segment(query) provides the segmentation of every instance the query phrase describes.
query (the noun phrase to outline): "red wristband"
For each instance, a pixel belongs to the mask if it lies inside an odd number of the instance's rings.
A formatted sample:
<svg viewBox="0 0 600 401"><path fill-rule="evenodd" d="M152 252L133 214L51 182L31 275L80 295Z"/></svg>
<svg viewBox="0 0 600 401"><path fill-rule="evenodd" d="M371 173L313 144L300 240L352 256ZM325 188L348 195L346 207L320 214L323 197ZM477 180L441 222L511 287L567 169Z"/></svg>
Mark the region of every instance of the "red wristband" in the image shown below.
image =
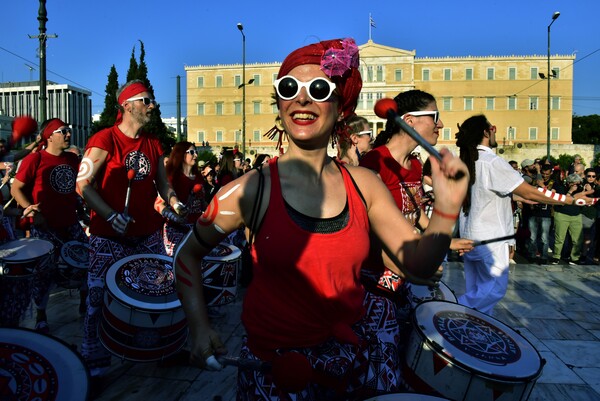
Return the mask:
<svg viewBox="0 0 600 401"><path fill-rule="evenodd" d="M441 217L448 219L456 220L459 218L459 214L448 214L440 211L435 208L433 208L432 213L440 216Z"/></svg>

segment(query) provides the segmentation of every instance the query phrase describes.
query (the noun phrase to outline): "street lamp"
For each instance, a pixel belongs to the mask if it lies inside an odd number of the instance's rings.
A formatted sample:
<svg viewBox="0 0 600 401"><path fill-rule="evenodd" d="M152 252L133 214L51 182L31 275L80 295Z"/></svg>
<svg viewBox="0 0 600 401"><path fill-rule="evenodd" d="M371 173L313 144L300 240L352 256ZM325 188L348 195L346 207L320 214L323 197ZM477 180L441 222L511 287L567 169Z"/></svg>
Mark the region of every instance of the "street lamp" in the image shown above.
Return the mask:
<svg viewBox="0 0 600 401"><path fill-rule="evenodd" d="M551 27L555 20L560 16L560 12L556 11L552 16L552 19L550 23L547 28L547 42L548 46L547 53L547 68L548 76L546 77L542 74L540 74L541 77L547 79L547 94L548 98L547 103L547 159L550 160L550 151L551 129L551 88L550 81L552 76L556 76L551 72L550 59L550 39Z"/></svg>
<svg viewBox="0 0 600 401"><path fill-rule="evenodd" d="M246 105L246 91L245 68L245 36L242 23L237 23L237 29L241 32L242 38L242 57L243 55L242 64L242 153L246 159L246 147L245 149L246 141Z"/></svg>

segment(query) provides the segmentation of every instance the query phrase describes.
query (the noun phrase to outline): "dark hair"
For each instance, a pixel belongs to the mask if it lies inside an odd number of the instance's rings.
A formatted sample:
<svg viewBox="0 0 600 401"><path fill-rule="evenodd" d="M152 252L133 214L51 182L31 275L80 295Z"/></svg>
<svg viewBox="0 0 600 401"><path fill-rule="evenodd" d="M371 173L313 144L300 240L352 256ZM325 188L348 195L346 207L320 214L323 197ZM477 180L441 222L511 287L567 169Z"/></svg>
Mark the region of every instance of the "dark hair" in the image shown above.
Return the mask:
<svg viewBox="0 0 600 401"><path fill-rule="evenodd" d="M460 150L460 158L467 166L470 176L469 184L463 207L466 216L469 212L471 201L471 188L476 179L475 164L479 156L477 147L483 140L485 131L489 129L490 125L485 115L482 114L473 116L464 121L462 125L458 125L459 132L456 135L456 144Z"/></svg>
<svg viewBox="0 0 600 401"><path fill-rule="evenodd" d="M266 157L271 157L267 154L258 154L255 159L253 165L252 163L252 168L256 168L263 164L264 161Z"/></svg>
<svg viewBox="0 0 600 401"><path fill-rule="evenodd" d="M183 141L175 144L170 154L166 164L166 170L167 176L171 179L176 172L183 170L183 163L185 158L185 154L187 150L191 147L196 147L193 143L187 141ZM192 168L192 173L197 176L198 173L198 167L196 163Z"/></svg>
<svg viewBox="0 0 600 401"><path fill-rule="evenodd" d="M223 151L221 160L219 164L219 171L218 176L219 178L226 175L230 175L234 178L237 178L238 174L237 170L234 163L234 154L232 149L228 149Z"/></svg>
<svg viewBox="0 0 600 401"><path fill-rule="evenodd" d="M399 93L394 99L397 106L397 115L399 116L412 111L417 111L425 109L430 104L436 101L434 96L426 92L417 89ZM376 138L373 145L374 148L384 145L391 139L391 137L401 131L400 126L392 120L388 120L386 124L385 130L380 132Z"/></svg>
<svg viewBox="0 0 600 401"><path fill-rule="evenodd" d="M541 171L553 171L554 169L555 168L551 165L553 164L549 164L544 163L541 167Z"/></svg>
<svg viewBox="0 0 600 401"><path fill-rule="evenodd" d="M592 168L588 168L584 170L584 174L586 175L591 172L595 172L596 171Z"/></svg>

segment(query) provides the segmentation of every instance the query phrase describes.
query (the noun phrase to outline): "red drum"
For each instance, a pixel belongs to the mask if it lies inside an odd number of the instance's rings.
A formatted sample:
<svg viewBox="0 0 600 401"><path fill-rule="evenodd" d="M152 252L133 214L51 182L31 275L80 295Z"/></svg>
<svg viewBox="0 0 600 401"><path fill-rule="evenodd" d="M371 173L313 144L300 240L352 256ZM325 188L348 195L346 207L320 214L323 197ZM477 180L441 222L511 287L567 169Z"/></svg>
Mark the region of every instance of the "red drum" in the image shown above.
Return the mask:
<svg viewBox="0 0 600 401"><path fill-rule="evenodd" d="M52 253L54 249L54 245L49 241L35 238L26 238L8 242L0 245L0 276L15 278L22 278L43 270L49 267Z"/></svg>
<svg viewBox="0 0 600 401"><path fill-rule="evenodd" d="M413 308L422 302L432 300L448 301L450 302L457 303L457 299L453 291L443 282L439 281L436 285L432 286L420 285L409 283L406 284L408 291L407 295L410 303Z"/></svg>
<svg viewBox="0 0 600 401"><path fill-rule="evenodd" d="M87 275L89 264L89 253L90 247L88 244L77 241L70 241L65 243L64 243L61 249L61 255L62 263L59 262L55 280L59 286L69 289L76 289L81 288L82 284L87 280Z"/></svg>
<svg viewBox="0 0 600 401"><path fill-rule="evenodd" d="M106 287L101 322L99 328L99 337L104 346L115 355L124 359L141 362L157 361L176 353L186 343L188 331L185 315L175 289L172 258L163 255L141 254L127 257L114 264L108 271L106 277Z"/></svg>
<svg viewBox="0 0 600 401"><path fill-rule="evenodd" d="M207 306L219 306L234 302L237 294L238 276L241 266L241 252L237 247L225 243L221 243L214 248L202 261L201 266L203 274L203 289Z"/></svg>
<svg viewBox="0 0 600 401"><path fill-rule="evenodd" d="M404 375L406 382L416 391L445 397L456 400L491 401L514 401L527 399L542 371L544 363L537 351L529 341L503 323L475 310L458 304L442 301L428 301L420 304L414 309L413 320L414 327L408 341L405 358Z"/></svg>
<svg viewBox="0 0 600 401"><path fill-rule="evenodd" d="M28 238L8 242L0 245L0 327L18 327L23 314L30 304L32 287L36 273L44 271L50 267L50 262L54 247L51 242L39 239Z"/></svg>
<svg viewBox="0 0 600 401"><path fill-rule="evenodd" d="M396 393L394 394L390 394L382 395L371 398L363 401L443 401L449 399L427 395L412 393Z"/></svg>
<svg viewBox="0 0 600 401"><path fill-rule="evenodd" d="M89 375L83 362L78 355L66 343L53 337L40 334L28 329L16 329L0 328L0 400L47 401L86 401L88 394Z"/></svg>

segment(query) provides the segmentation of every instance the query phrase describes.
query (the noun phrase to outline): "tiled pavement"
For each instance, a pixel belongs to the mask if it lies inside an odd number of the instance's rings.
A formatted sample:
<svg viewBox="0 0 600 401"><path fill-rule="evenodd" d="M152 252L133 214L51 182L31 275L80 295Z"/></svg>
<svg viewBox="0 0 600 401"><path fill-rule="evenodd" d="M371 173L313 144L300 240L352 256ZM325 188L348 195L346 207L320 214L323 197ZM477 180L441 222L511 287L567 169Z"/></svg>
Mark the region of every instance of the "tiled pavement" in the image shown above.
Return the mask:
<svg viewBox="0 0 600 401"><path fill-rule="evenodd" d="M532 392L530 400L574 400L581 401L600 400L600 266L540 266L523 263L512 265L509 289L505 298L497 307L495 316L531 341L546 362L543 372ZM226 367L222 372L207 372L184 366L160 367L155 363L138 364L113 359L111 370L104 383L103 390L94 400L161 401L221 400L226 401L235 400L235 383L236 371L234 367ZM53 293L48 312L51 334L65 340L68 344L80 345L82 336L82 319L78 313L78 295L76 291L62 290ZM238 351L243 329L239 321L241 299L233 304L220 308L226 316L215 320L216 327L226 342L230 352L235 355ZM444 274L444 281L458 296L464 292L464 277L461 263L452 261ZM24 327L34 327L30 317L24 323Z"/></svg>

